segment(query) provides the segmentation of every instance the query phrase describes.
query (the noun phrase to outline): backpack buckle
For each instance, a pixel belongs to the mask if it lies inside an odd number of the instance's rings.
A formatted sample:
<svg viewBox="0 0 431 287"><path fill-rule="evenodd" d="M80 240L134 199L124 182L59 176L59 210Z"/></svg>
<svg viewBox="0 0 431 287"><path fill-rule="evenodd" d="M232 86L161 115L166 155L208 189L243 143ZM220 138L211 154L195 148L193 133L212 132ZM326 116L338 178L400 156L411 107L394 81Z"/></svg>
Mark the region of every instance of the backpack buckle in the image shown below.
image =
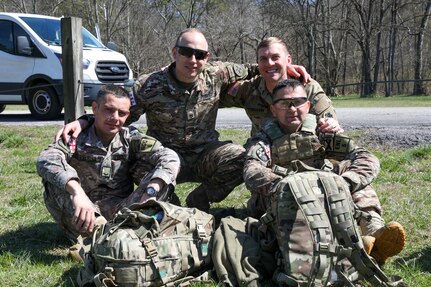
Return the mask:
<svg viewBox="0 0 431 287"><path fill-rule="evenodd" d="M146 251L147 251L149 257L153 259L157 258L158 254L158 253L153 241L147 238L145 238L143 244L144 246Z"/></svg>
<svg viewBox="0 0 431 287"><path fill-rule="evenodd" d="M205 229L202 224L197 224L196 230L198 238L200 239L204 242L208 242L207 234L206 233Z"/></svg>

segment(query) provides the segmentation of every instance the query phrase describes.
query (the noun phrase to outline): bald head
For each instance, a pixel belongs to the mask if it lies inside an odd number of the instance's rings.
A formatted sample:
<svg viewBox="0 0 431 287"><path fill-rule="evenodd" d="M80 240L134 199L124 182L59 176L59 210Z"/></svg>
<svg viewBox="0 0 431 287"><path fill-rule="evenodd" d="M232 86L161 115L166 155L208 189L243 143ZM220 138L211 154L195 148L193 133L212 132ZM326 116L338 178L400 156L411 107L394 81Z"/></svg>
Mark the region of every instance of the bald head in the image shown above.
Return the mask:
<svg viewBox="0 0 431 287"><path fill-rule="evenodd" d="M175 45L176 46L184 46L207 51L208 49L208 44L204 35L201 31L195 28L189 28L182 31L177 38Z"/></svg>

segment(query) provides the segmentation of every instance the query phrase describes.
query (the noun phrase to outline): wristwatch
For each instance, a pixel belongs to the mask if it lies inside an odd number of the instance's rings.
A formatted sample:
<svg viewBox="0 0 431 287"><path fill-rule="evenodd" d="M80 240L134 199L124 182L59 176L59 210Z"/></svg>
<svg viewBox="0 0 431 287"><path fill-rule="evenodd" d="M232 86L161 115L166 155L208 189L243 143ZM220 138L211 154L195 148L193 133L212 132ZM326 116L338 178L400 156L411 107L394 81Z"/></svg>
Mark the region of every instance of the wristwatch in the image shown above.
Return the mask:
<svg viewBox="0 0 431 287"><path fill-rule="evenodd" d="M150 197L155 196L156 196L157 191L155 191L157 190L153 187L150 186L146 188L146 191L147 195L152 196Z"/></svg>

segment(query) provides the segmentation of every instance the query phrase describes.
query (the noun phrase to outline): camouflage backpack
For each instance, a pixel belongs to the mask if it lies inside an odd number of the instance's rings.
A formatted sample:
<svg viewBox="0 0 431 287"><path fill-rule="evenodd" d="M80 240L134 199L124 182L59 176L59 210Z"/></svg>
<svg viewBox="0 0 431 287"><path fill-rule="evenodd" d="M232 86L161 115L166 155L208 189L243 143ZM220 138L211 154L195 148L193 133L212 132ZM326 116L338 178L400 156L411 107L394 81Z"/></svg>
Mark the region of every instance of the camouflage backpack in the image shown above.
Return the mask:
<svg viewBox="0 0 431 287"><path fill-rule="evenodd" d="M272 278L279 284L287 286L353 286L358 280L365 280L373 286L395 286L384 273L370 256L365 252L362 240L354 217L358 216L359 211L355 211L355 206L351 198L348 186L344 179L340 176L330 172L313 170L290 175L284 178L276 185L274 197L266 214L262 216L261 221L268 231L275 235L279 246L279 264Z"/></svg>
<svg viewBox="0 0 431 287"><path fill-rule="evenodd" d="M210 242L214 229L214 221L213 216L193 208L183 208L169 203L151 200L143 204L130 206L130 209L126 208L117 213L114 219L94 232L90 251L85 254L84 266L79 272L77 281L80 286L149 286L180 285L191 280L200 275L198 273L210 265Z"/></svg>

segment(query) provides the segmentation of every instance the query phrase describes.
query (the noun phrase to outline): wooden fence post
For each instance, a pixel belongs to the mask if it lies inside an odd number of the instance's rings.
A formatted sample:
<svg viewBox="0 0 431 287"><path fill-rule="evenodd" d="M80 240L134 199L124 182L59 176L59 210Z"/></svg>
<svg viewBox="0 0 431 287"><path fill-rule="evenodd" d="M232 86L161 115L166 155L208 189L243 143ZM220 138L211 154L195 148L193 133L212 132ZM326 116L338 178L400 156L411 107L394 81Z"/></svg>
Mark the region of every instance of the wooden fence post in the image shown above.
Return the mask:
<svg viewBox="0 0 431 287"><path fill-rule="evenodd" d="M82 22L81 18L71 17L66 17L61 19L62 56L63 78L64 111L64 120L66 124L75 120L85 113L84 109L83 88L83 70L82 63L83 59L82 44Z"/></svg>

